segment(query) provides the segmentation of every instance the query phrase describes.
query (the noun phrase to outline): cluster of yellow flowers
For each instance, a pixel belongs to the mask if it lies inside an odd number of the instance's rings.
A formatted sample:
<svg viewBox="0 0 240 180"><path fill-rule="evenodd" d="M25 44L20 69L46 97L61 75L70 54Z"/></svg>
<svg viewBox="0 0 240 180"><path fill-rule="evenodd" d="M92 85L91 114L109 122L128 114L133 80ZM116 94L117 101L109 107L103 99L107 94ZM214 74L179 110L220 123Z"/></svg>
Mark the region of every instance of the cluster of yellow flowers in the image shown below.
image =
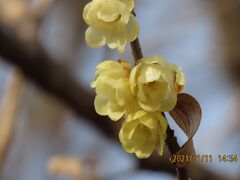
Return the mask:
<svg viewBox="0 0 240 180"><path fill-rule="evenodd" d="M181 70L176 66L169 63L160 57L147 57L139 60L138 64L132 69L128 63L121 60L117 62L109 60L101 63L97 66L96 76L96 80L92 83L92 87L96 89L95 108L98 114L108 116L114 121L120 120L125 115L125 119L119 134L120 140L125 150L130 153L135 153L140 158L148 158L156 147L160 155L162 154L166 137L167 121L161 112L168 112L172 110L176 104L177 100L177 95L182 89L185 83L185 79Z"/></svg>
<svg viewBox="0 0 240 180"><path fill-rule="evenodd" d="M130 153L135 153L138 158L148 158L156 148L161 156L165 144L167 125L167 121L161 112L170 112L175 106L177 102L177 94L181 92L185 84L185 80L183 72L175 65L168 62L160 56L154 57L147 57L140 59L135 67L131 68L130 64L123 60L113 61L108 59L97 66L95 81L90 86L96 90L96 95L94 103L96 111L99 115L107 116L114 121L117 121L124 117L124 121L121 129L119 135L120 140L125 150ZM131 42L136 39L139 33L139 27L134 16L131 13L134 7L134 0L93 0L86 5L83 14L84 19L89 26L85 35L87 44L92 47L99 47L106 44L111 48L116 48L122 53L127 42Z"/></svg>

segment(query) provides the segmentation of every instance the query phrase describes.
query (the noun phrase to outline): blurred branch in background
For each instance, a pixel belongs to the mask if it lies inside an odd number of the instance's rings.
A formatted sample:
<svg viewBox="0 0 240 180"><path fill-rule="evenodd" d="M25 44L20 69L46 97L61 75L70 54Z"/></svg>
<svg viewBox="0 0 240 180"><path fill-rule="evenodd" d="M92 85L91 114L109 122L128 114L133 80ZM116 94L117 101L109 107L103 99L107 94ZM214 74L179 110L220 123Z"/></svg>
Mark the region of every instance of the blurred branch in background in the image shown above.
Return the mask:
<svg viewBox="0 0 240 180"><path fill-rule="evenodd" d="M224 52L225 57L224 58L225 62L223 62L227 72L229 76L235 83L236 87L236 91L235 105L233 109L229 114L230 114L229 118L234 118L235 123L232 125L232 129L231 134L228 134L226 138L234 137L239 132L240 128L240 115L238 111L239 107L240 99L240 32L240 0L235 0L227 1L221 0L219 1L211 1L211 5L215 13L218 21L219 28L223 38L222 43L220 46Z"/></svg>
<svg viewBox="0 0 240 180"><path fill-rule="evenodd" d="M6 158L7 157L12 138L14 135L15 124L16 114L20 99L22 90L24 83L24 79L22 75L18 70L14 69L10 76L9 82L4 95L2 103L1 101L0 112L0 168L1 170L3 166Z"/></svg>
<svg viewBox="0 0 240 180"><path fill-rule="evenodd" d="M224 1L226 0L222 0L218 1L213 1L211 2L213 9L217 16L219 25L223 39L222 45L221 45L223 52L224 50L225 58L225 65L228 69L229 74L231 75L233 79L237 81L238 84L240 84L240 50L240 17L240 1L238 0Z"/></svg>
<svg viewBox="0 0 240 180"><path fill-rule="evenodd" d="M104 134L110 136L108 137L113 137L114 131L112 127L112 123L105 118L105 119L96 114L92 103L89 103L94 101L94 96L89 94L84 88L79 85L76 79L72 77L70 73L61 65L56 63L44 52L40 46L34 50L26 48L21 42L17 41L16 37L6 34L2 27L0 30L0 53L3 58L8 61L12 63L17 65L26 75L28 77L33 80L42 88L46 90L52 94L52 95L56 96L62 100L67 104L81 116L87 119L92 122L101 129Z"/></svg>

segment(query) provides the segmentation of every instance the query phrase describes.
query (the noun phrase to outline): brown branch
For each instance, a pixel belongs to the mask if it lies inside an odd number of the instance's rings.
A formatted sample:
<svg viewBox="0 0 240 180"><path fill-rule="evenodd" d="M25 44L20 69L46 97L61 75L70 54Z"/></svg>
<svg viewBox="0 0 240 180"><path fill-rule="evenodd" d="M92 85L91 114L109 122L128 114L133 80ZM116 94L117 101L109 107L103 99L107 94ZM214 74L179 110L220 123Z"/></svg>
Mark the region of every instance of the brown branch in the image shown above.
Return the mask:
<svg viewBox="0 0 240 180"><path fill-rule="evenodd" d="M167 131L167 136L166 143L168 147L170 154L173 155L179 150L180 150L180 146L177 141L177 139L174 135L174 130L171 129L169 125L168 124ZM177 172L177 176L179 180L188 180L189 178L188 171L186 167L181 168L177 167L174 163Z"/></svg>
<svg viewBox="0 0 240 180"><path fill-rule="evenodd" d="M136 63L138 62L136 61L140 59L144 56L143 55L140 44L139 38L136 39L130 43L132 52L135 62Z"/></svg>
<svg viewBox="0 0 240 180"><path fill-rule="evenodd" d="M25 44L23 44L14 37L10 37L4 30L0 28L0 53L3 58L7 61L12 63L18 66L28 78L32 79L35 83L43 89L55 96L63 101L79 115L82 117L86 118L94 124L106 135L112 138L114 133L113 123L106 118L97 115L93 107L94 96L89 94L83 87L78 84L76 79L72 77L70 73L66 71L65 67L57 63L53 60L43 51L41 47L36 48L33 50L26 50Z"/></svg>

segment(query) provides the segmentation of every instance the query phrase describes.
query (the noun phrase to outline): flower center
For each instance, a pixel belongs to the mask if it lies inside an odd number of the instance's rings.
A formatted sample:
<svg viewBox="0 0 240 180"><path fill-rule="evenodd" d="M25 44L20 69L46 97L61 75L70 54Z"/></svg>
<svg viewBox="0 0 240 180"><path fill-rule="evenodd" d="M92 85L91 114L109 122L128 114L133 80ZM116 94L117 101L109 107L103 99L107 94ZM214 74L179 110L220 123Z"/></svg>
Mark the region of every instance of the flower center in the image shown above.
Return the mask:
<svg viewBox="0 0 240 180"><path fill-rule="evenodd" d="M131 67L130 69L127 65L126 67L126 62L124 60L120 59L119 58L118 63L119 63L123 65L124 74L126 79L129 79L131 71Z"/></svg>

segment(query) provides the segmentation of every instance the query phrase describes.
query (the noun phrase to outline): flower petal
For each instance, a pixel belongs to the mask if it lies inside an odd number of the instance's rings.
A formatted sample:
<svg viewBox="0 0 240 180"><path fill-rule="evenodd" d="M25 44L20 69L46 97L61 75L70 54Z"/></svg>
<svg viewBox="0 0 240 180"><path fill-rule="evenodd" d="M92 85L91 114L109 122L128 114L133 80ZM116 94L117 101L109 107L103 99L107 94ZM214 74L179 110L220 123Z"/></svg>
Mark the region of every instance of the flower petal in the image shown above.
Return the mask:
<svg viewBox="0 0 240 180"><path fill-rule="evenodd" d="M141 124L145 125L147 128L154 129L157 127L157 123L155 117L151 114L149 115L147 115L141 118L140 120Z"/></svg>
<svg viewBox="0 0 240 180"><path fill-rule="evenodd" d="M95 109L98 114L103 116L106 115L107 115L108 109L108 98L105 97L100 95L96 95L94 102Z"/></svg>
<svg viewBox="0 0 240 180"><path fill-rule="evenodd" d="M131 14L127 25L126 28L127 41L130 42L134 41L138 36L139 34L140 28L138 23L135 17L133 17L135 16Z"/></svg>
<svg viewBox="0 0 240 180"><path fill-rule="evenodd" d="M112 101L116 101L116 99L115 94L116 96L116 90L111 87L111 85L110 85L106 82L97 80L96 86L96 90L95 90L98 96L99 95L103 96L107 98L108 98L109 102L110 100Z"/></svg>
<svg viewBox="0 0 240 180"><path fill-rule="evenodd" d="M138 80L142 83L149 83L159 79L162 73L161 74L161 70L159 70L158 65L154 64L150 64L152 65L147 65L142 67L140 71L140 77L139 75Z"/></svg>
<svg viewBox="0 0 240 180"><path fill-rule="evenodd" d="M85 21L89 26L90 22L90 11L92 7L92 2L88 3L84 8L83 13L83 17Z"/></svg>
<svg viewBox="0 0 240 180"><path fill-rule="evenodd" d="M137 79L139 67L139 65L136 65L132 70L130 74L129 83L130 81L130 86L132 93L136 94Z"/></svg>
<svg viewBox="0 0 240 180"><path fill-rule="evenodd" d="M94 28L90 27L86 30L85 35L85 39L88 45L89 46L93 48L95 48L105 45L106 41L104 37L100 32L95 30Z"/></svg>
<svg viewBox="0 0 240 180"><path fill-rule="evenodd" d="M168 112L172 110L176 105L177 101L177 95L174 89L173 88L170 92L168 97L163 101L162 102L162 106L160 107L160 111L164 112Z"/></svg>
<svg viewBox="0 0 240 180"><path fill-rule="evenodd" d="M162 102L168 97L169 91L168 84L164 82L160 82L156 81L152 83L147 84L149 85L145 85L143 84L138 86L140 90L140 86L143 90L141 91L145 92L147 98L146 99L146 100L139 97L139 103L142 108L147 111L152 112L160 110L161 107L163 103Z"/></svg>
<svg viewBox="0 0 240 180"><path fill-rule="evenodd" d="M134 0L121 0L128 8L130 12L133 10L134 6Z"/></svg>
<svg viewBox="0 0 240 180"><path fill-rule="evenodd" d="M116 104L110 103L112 104L109 104L107 111L108 111L107 113L110 119L114 121L116 121L122 118L122 117L125 113L125 108L122 106L120 106Z"/></svg>
<svg viewBox="0 0 240 180"><path fill-rule="evenodd" d="M97 65L97 69L102 70L108 70L117 69L121 68L121 64L115 61L110 60L106 60Z"/></svg>
<svg viewBox="0 0 240 180"><path fill-rule="evenodd" d="M180 69L179 71L177 71L176 77L176 81L178 85L180 85L184 86L186 84L186 80L184 74Z"/></svg>
<svg viewBox="0 0 240 180"><path fill-rule="evenodd" d="M145 57L141 59L140 60L141 63L148 64L154 64L155 63L161 65L165 65L167 63L165 59L163 57L159 56L154 56L150 57Z"/></svg>
<svg viewBox="0 0 240 180"><path fill-rule="evenodd" d="M121 135L122 140L127 139L127 140L131 139L134 132L139 123L137 120L135 121L130 121L132 122L128 121L127 123L127 121L123 123L121 130L122 132L122 137Z"/></svg>
<svg viewBox="0 0 240 180"><path fill-rule="evenodd" d="M139 130L135 130L134 134L132 139L137 142L139 143L137 144L136 145L136 152L135 152L137 157L141 159L148 158L152 153L155 147L156 140L157 136L157 131L153 131L145 127L144 129L139 128Z"/></svg>
<svg viewBox="0 0 240 180"><path fill-rule="evenodd" d="M106 0L102 2L101 3L99 7L99 11L98 9L97 15L98 19L103 20L105 22L112 22L119 18L121 15L119 11L118 2L119 1L113 0Z"/></svg>
<svg viewBox="0 0 240 180"><path fill-rule="evenodd" d="M167 137L166 130L167 132L167 126L168 124L166 118L160 113L159 112L158 117L160 123L159 130L158 134L159 132L159 141L157 145L158 154L161 156L163 153L164 148L165 144L165 141Z"/></svg>

